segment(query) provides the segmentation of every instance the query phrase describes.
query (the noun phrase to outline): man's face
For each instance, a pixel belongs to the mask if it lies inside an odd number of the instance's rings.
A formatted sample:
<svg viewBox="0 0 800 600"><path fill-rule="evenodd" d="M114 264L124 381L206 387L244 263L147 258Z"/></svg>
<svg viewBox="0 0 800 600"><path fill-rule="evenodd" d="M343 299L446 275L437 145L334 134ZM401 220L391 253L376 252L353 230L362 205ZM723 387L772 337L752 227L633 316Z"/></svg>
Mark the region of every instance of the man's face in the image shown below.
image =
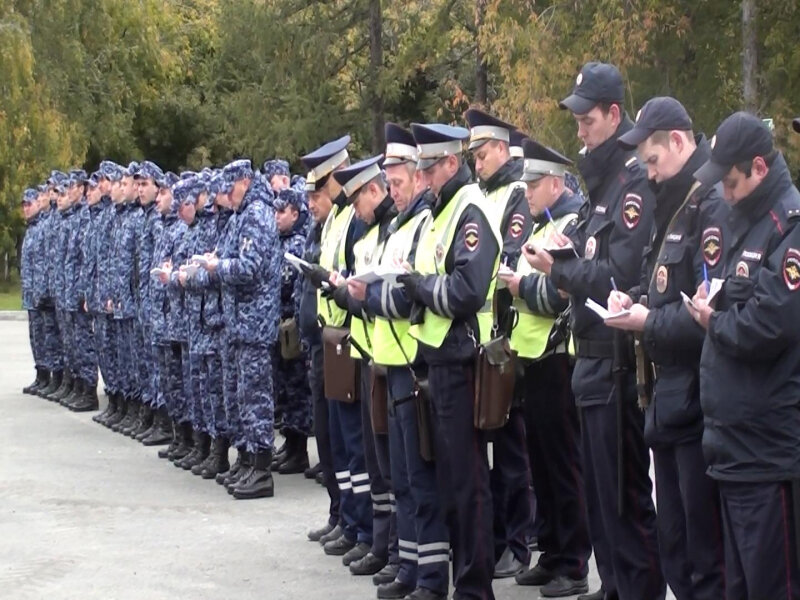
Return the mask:
<svg viewBox="0 0 800 600"><path fill-rule="evenodd" d="M99 202L101 198L101 193L98 185L93 187L88 187L87 192L87 202L89 206L94 206Z"/></svg>
<svg viewBox="0 0 800 600"><path fill-rule="evenodd" d="M70 207L69 195L66 191L57 195L57 206L58 210L64 210Z"/></svg>
<svg viewBox="0 0 800 600"><path fill-rule="evenodd" d="M735 166L724 176L722 180L723 194L726 201L731 205L735 205L748 196L757 188L766 176L768 171L762 157L756 157L751 166L751 173L749 177Z"/></svg>
<svg viewBox="0 0 800 600"><path fill-rule="evenodd" d="M638 146L638 155L647 168L648 178L657 183L661 183L677 175L683 167L684 162L681 158L678 148L670 135L667 142L667 146L661 143L654 143L650 137Z"/></svg>
<svg viewBox="0 0 800 600"><path fill-rule="evenodd" d="M179 216L185 223L190 224L194 221L196 214L196 210L194 202L184 202L180 204L178 211Z"/></svg>
<svg viewBox="0 0 800 600"><path fill-rule="evenodd" d="M70 186L68 190L69 198L71 204L75 204L79 202L81 198L83 191L83 185L77 183Z"/></svg>
<svg viewBox="0 0 800 600"><path fill-rule="evenodd" d="M116 204L122 203L124 200L124 189L122 181L116 181L111 184L110 194L112 201Z"/></svg>
<svg viewBox="0 0 800 600"><path fill-rule="evenodd" d="M201 212L205 207L208 201L208 193L204 191L199 193L195 204L195 208L197 213Z"/></svg>
<svg viewBox="0 0 800 600"><path fill-rule="evenodd" d="M122 180L122 188L123 200L126 202L131 202L136 199L137 195L137 191L134 179L132 176L125 176Z"/></svg>
<svg viewBox="0 0 800 600"><path fill-rule="evenodd" d="M28 219L32 218L35 203L31 203L29 204L27 203L22 205L23 217L24 215L25 220L30 220Z"/></svg>
<svg viewBox="0 0 800 600"><path fill-rule="evenodd" d="M170 187L163 187L159 189L157 196L158 209L161 214L164 215L168 214L170 210L172 199L172 193Z"/></svg>
<svg viewBox="0 0 800 600"><path fill-rule="evenodd" d="M407 209L413 199L414 193L414 186L413 167L410 167L408 163L389 165L385 166L386 175L390 188L390 194L398 211L403 212Z"/></svg>
<svg viewBox="0 0 800 600"><path fill-rule="evenodd" d="M308 193L308 201L309 211L316 223L321 223L326 220L332 208L332 200L327 186L320 190Z"/></svg>
<svg viewBox="0 0 800 600"><path fill-rule="evenodd" d="M370 182L360 188L352 200L353 208L355 213L358 218L368 224L371 224L375 219L375 209L380 203L382 197L380 189L377 184Z"/></svg>
<svg viewBox="0 0 800 600"><path fill-rule="evenodd" d="M238 210L249 187L251 180L249 179L241 179L236 181L230 194L231 205L234 210Z"/></svg>
<svg viewBox="0 0 800 600"><path fill-rule="evenodd" d="M577 136L590 152L608 140L615 132L619 124L619 107L613 104L608 113L604 114L600 107L596 106L586 114L581 115L573 114L578 127L578 131Z"/></svg>
<svg viewBox="0 0 800 600"><path fill-rule="evenodd" d="M475 169L480 179L485 182L495 174L509 159L508 146L499 141L491 140L483 144L472 152L475 162Z"/></svg>
<svg viewBox="0 0 800 600"><path fill-rule="evenodd" d="M536 216L544 213L545 209L551 207L557 199L554 180L556 178L552 176L545 176L537 180L527 182L526 197L531 215Z"/></svg>
<svg viewBox="0 0 800 600"><path fill-rule="evenodd" d="M38 202L40 212L49 210L50 201L49 198L49 192L44 192L39 194L37 202Z"/></svg>
<svg viewBox="0 0 800 600"><path fill-rule="evenodd" d="M216 205L221 208L230 209L231 205L229 193L218 192L214 200Z"/></svg>
<svg viewBox="0 0 800 600"><path fill-rule="evenodd" d="M276 223L280 233L287 233L293 228L299 217L299 211L292 205L286 205L286 206L276 211Z"/></svg>
<svg viewBox="0 0 800 600"><path fill-rule="evenodd" d="M456 161L455 157L449 156L438 161L430 167L424 170L425 179L427 184L430 188L434 195L439 196L443 187L453 176L455 172L452 161Z"/></svg>
<svg viewBox="0 0 800 600"><path fill-rule="evenodd" d="M291 181L289 177L285 175L279 174L275 174L270 179L270 184L272 188L276 193L289 188Z"/></svg>
<svg viewBox="0 0 800 600"><path fill-rule="evenodd" d="M101 191L101 195L106 195L106 196L110 195L111 187L112 187L112 183L108 178L102 177L99 182L99 187Z"/></svg>
<svg viewBox="0 0 800 600"><path fill-rule="evenodd" d="M152 179L146 178L148 179L137 179L138 193L141 203L146 206L154 201L158 192L158 187Z"/></svg>

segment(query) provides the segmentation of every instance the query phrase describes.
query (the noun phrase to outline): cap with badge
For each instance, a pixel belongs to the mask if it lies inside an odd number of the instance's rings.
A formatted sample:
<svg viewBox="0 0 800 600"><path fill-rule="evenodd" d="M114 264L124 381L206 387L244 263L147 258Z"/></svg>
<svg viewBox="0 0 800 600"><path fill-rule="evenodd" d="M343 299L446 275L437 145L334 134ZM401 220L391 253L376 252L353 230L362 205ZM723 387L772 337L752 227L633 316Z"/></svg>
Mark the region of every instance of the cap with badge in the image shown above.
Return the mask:
<svg viewBox="0 0 800 600"><path fill-rule="evenodd" d="M523 143L524 158L523 163L523 173L520 180L525 182L536 181L546 176L556 176L561 177L565 176L567 167L573 164L571 160L552 149L530 139L526 139Z"/></svg>
<svg viewBox="0 0 800 600"><path fill-rule="evenodd" d="M711 140L711 158L694 173L694 177L704 185L709 186L716 184L737 164L753 160L757 156L763 157L768 155L774 150L773 135L761 119L747 112L741 111L735 113L724 120Z"/></svg>
<svg viewBox="0 0 800 600"><path fill-rule="evenodd" d="M413 134L408 130L395 123L387 122L384 129L386 144L384 166L400 164L409 162L416 163L418 159L418 149Z"/></svg>
<svg viewBox="0 0 800 600"><path fill-rule="evenodd" d="M30 205L37 201L39 192L35 189L31 188L28 188L24 190L22 197L22 206Z"/></svg>
<svg viewBox="0 0 800 600"><path fill-rule="evenodd" d="M348 134L338 139L327 143L311 153L301 157L301 161L309 171L306 180L306 190L310 192L317 191L323 188L327 181L328 176L350 158L347 149L351 139Z"/></svg>
<svg viewBox="0 0 800 600"><path fill-rule="evenodd" d="M361 161L333 173L335 180L341 185L346 196L349 198L353 196L366 184L373 179L381 174L381 161L384 155L378 155Z"/></svg>
<svg viewBox="0 0 800 600"><path fill-rule="evenodd" d="M250 159L239 159L227 164L223 169L223 176L230 182L235 182L239 180L253 178L253 171Z"/></svg>
<svg viewBox="0 0 800 600"><path fill-rule="evenodd" d="M509 153L512 158L524 158L523 144L524 140L528 139L528 135L520 130L513 130L510 132Z"/></svg>
<svg viewBox="0 0 800 600"><path fill-rule="evenodd" d="M577 77L571 94L558 104L561 109L568 110L577 115L587 114L596 106L601 103L612 103L623 104L625 95L624 85L621 74L615 65L598 62L590 62L584 65Z"/></svg>
<svg viewBox="0 0 800 600"><path fill-rule="evenodd" d="M264 162L262 168L262 173L268 182L276 175L289 176L290 174L289 164L287 161L280 159L272 159Z"/></svg>
<svg viewBox="0 0 800 600"><path fill-rule="evenodd" d="M426 124L412 123L411 128L419 152L418 168L424 170L428 169L437 163L441 159L451 155L459 156L463 148L463 141L469 138L469 131L462 127L440 124Z"/></svg>
<svg viewBox="0 0 800 600"><path fill-rule="evenodd" d="M626 133L618 138L619 146L629 150L635 148L657 131L692 131L693 127L692 121L684 106L677 99L670 97L654 97L646 102L637 115L634 127Z"/></svg>
<svg viewBox="0 0 800 600"><path fill-rule="evenodd" d="M478 109L468 109L465 113L465 117L470 129L469 133L470 137L468 150L474 150L480 147L487 142L493 140L510 143L510 133L515 127L485 112Z"/></svg>

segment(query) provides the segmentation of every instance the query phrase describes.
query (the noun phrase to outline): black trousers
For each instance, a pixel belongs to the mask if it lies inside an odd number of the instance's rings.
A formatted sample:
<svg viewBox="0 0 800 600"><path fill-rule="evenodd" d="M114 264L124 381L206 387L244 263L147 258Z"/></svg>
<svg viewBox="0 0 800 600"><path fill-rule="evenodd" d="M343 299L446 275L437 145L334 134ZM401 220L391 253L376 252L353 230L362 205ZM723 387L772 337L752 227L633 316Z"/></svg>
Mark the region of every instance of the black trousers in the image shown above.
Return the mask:
<svg viewBox="0 0 800 600"><path fill-rule="evenodd" d="M324 372L323 353L321 345L313 345L309 352L311 366L310 375L310 384L313 404L314 426L314 433L320 465L324 478L324 484L329 496L329 522L334 525L340 521L340 493L333 464L329 429L328 404L324 394Z"/></svg>

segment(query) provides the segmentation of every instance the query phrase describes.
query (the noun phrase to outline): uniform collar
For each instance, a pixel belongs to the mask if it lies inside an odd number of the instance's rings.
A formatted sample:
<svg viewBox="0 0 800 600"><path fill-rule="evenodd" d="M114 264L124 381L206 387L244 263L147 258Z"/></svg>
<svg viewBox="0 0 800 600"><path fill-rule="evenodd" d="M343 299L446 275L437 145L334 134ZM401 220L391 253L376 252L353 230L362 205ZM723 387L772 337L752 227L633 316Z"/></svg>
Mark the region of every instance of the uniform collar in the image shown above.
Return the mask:
<svg viewBox="0 0 800 600"><path fill-rule="evenodd" d="M732 220L737 221L741 219L755 221L768 212L775 204L785 190L792 185L791 177L783 155L779 154L775 159L766 177L751 194L733 206L730 213Z"/></svg>
<svg viewBox="0 0 800 600"><path fill-rule="evenodd" d="M461 188L471 183L472 178L470 170L466 164L462 164L459 169L453 177L443 185L441 192L433 207L434 216L438 215Z"/></svg>
<svg viewBox="0 0 800 600"><path fill-rule="evenodd" d="M602 186L608 178L615 177L617 172L623 168L633 154L621 148L617 141L620 136L628 132L634 126L626 113L617 130L611 137L589 153L579 161L578 168L587 186L589 192L590 200L595 201L600 199L594 192Z"/></svg>
<svg viewBox="0 0 800 600"><path fill-rule="evenodd" d="M485 189L486 193L490 193L502 187L520 180L523 169L523 162L512 158L505 163L490 177L480 185Z"/></svg>

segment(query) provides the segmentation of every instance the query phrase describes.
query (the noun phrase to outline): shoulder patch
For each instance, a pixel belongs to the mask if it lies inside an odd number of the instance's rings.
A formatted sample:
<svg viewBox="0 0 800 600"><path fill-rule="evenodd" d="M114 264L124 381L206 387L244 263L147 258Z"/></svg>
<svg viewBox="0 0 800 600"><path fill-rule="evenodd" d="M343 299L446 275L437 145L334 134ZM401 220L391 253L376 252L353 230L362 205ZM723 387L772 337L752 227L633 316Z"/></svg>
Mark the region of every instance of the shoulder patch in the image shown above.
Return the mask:
<svg viewBox="0 0 800 600"><path fill-rule="evenodd" d="M464 230L465 240L465 246L470 252L474 252L479 247L479 228L476 222L468 222L465 226Z"/></svg>
<svg viewBox="0 0 800 600"><path fill-rule="evenodd" d="M716 227L712 227L704 229L702 236L702 249L704 260L708 266L713 267L717 265L721 257L722 245L722 233L720 228Z"/></svg>
<svg viewBox="0 0 800 600"><path fill-rule="evenodd" d="M629 192L625 197L622 203L622 219L627 229L632 230L639 224L641 217L643 206L643 202L641 196Z"/></svg>
<svg viewBox="0 0 800 600"><path fill-rule="evenodd" d="M783 277L788 289L791 291L796 291L800 286L800 250L793 248L788 248L784 256L783 265Z"/></svg>
<svg viewBox="0 0 800 600"><path fill-rule="evenodd" d="M518 238L522 235L524 227L525 221L525 217L520 213L514 213L511 218L509 228L509 232L512 238Z"/></svg>
<svg viewBox="0 0 800 600"><path fill-rule="evenodd" d="M630 158L625 162L625 166L632 170L634 167L638 167L638 163L637 158L634 156Z"/></svg>

